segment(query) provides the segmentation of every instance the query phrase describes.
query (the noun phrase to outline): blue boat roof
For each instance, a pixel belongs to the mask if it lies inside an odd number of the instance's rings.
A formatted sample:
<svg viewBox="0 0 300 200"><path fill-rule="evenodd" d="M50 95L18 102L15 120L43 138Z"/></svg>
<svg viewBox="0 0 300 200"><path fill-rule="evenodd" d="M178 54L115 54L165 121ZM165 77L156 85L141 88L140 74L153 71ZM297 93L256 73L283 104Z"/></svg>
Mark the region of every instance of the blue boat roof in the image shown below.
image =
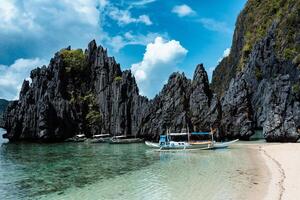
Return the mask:
<svg viewBox="0 0 300 200"><path fill-rule="evenodd" d="M191 135L209 135L211 133L209 132L192 132Z"/></svg>

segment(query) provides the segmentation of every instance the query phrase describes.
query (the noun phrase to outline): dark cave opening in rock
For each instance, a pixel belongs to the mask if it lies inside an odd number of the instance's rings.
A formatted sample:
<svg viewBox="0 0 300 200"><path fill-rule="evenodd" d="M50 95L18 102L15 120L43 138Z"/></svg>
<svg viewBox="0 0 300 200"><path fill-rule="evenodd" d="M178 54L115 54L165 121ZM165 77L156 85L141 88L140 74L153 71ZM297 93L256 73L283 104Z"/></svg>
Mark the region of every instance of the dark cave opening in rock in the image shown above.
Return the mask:
<svg viewBox="0 0 300 200"><path fill-rule="evenodd" d="M263 131L262 127L257 127L256 129L255 127L254 133L250 138L251 141L260 140L264 139Z"/></svg>

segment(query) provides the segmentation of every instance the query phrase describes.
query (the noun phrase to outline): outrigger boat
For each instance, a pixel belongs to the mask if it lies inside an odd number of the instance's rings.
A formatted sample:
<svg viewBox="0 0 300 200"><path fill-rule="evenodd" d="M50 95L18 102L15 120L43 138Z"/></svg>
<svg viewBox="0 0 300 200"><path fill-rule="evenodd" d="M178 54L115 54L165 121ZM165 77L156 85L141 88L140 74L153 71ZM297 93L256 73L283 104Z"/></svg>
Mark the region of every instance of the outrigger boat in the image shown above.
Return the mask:
<svg viewBox="0 0 300 200"><path fill-rule="evenodd" d="M147 141L144 143L149 147L154 148L160 150L160 151L167 150L176 150L195 149L211 149L226 148L231 144L239 140L236 140L222 143L214 141L213 134L212 132L196 132L188 133L190 132L184 133L170 133L168 131L166 135L161 135L160 138L159 143L155 143ZM198 136L205 137L209 136L211 137L207 140L192 140L190 139L194 136ZM176 136L177 137L187 137L187 139L181 139L181 141L175 141Z"/></svg>
<svg viewBox="0 0 300 200"><path fill-rule="evenodd" d="M110 140L111 139L110 134L100 134L98 135L94 135L92 139L91 138L91 143L108 143Z"/></svg>
<svg viewBox="0 0 300 200"><path fill-rule="evenodd" d="M112 144L124 144L137 143L141 143L145 141L143 139L134 137L134 138L127 137L126 135L122 135L120 136L115 136L110 139L109 143Z"/></svg>
<svg viewBox="0 0 300 200"><path fill-rule="evenodd" d="M237 140L233 140L228 142L214 142L213 149L220 149L229 147L230 144L231 146L231 144L236 142L240 140L239 139L235 139Z"/></svg>
<svg viewBox="0 0 300 200"><path fill-rule="evenodd" d="M86 141L87 138L86 137L84 134L78 134L80 135L75 135L74 137L66 139L65 142L82 142Z"/></svg>

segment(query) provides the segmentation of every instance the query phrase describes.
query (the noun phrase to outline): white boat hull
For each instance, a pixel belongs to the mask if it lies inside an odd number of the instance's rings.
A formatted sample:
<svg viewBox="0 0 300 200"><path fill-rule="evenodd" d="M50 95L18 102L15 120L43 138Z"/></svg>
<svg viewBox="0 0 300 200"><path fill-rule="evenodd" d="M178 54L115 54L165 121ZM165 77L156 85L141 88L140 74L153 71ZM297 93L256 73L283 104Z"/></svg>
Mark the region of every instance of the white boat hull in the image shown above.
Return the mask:
<svg viewBox="0 0 300 200"><path fill-rule="evenodd" d="M213 149L228 148L229 146L230 145L238 141L240 139L237 139L232 141L226 142L215 142L213 146Z"/></svg>
<svg viewBox="0 0 300 200"><path fill-rule="evenodd" d="M165 150L178 150L195 149L208 149L212 147L212 144L210 143L192 143L192 144L185 142L174 142L172 141L167 145L160 146L159 143L155 143L147 141L145 143L148 147L158 149L162 151Z"/></svg>
<svg viewBox="0 0 300 200"><path fill-rule="evenodd" d="M114 139L114 138L110 140L109 143L112 144L126 144L137 143L141 143L145 140L138 138L131 138L125 139L127 138L123 139Z"/></svg>
<svg viewBox="0 0 300 200"><path fill-rule="evenodd" d="M160 148L159 143L155 143L147 141L145 141L145 143L148 147L153 148Z"/></svg>

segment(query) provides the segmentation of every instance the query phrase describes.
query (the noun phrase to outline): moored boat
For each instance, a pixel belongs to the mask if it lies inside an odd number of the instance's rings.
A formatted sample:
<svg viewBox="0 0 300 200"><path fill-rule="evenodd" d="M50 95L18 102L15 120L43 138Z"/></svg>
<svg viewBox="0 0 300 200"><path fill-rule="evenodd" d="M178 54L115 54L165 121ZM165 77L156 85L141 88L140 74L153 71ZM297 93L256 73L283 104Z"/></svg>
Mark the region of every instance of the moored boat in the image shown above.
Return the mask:
<svg viewBox="0 0 300 200"><path fill-rule="evenodd" d="M100 134L98 135L94 135L92 139L91 138L91 143L108 143L110 140L111 139L110 134Z"/></svg>
<svg viewBox="0 0 300 200"><path fill-rule="evenodd" d="M75 135L74 137L66 139L65 142L82 142L86 141L87 138L86 137L84 134L77 134L79 135Z"/></svg>
<svg viewBox="0 0 300 200"><path fill-rule="evenodd" d="M228 142L215 142L213 146L213 149L218 149L227 148L232 144L238 141L239 141L239 139L235 139L237 140L233 140Z"/></svg>
<svg viewBox="0 0 300 200"><path fill-rule="evenodd" d="M167 135L161 135L160 138L159 143L155 143L147 141L145 141L145 143L148 147L158 149L161 151L166 150L175 150L196 149L218 149L227 148L232 144L238 141L238 139L232 141L226 142L217 142L213 140L213 134L210 132L193 132L191 133L167 133ZM193 140L189 139L193 136L210 136L211 140ZM187 140L175 141L174 140L174 136L187 136Z"/></svg>
<svg viewBox="0 0 300 200"><path fill-rule="evenodd" d="M124 144L137 143L141 143L145 141L143 139L134 137L135 138L131 138L124 135L120 136L115 136L110 139L109 143L112 144Z"/></svg>
<svg viewBox="0 0 300 200"><path fill-rule="evenodd" d="M190 134L189 132L185 133L169 133L168 131L166 135L161 135L160 138L159 143L155 143L147 141L145 143L148 147L155 148L161 150L175 150L196 149L211 149L214 143L213 140L213 136L211 140L200 140L202 141L196 140L190 140L191 137L196 135L207 136L212 135L208 132L195 132ZM178 137L181 139L176 139L176 137Z"/></svg>

